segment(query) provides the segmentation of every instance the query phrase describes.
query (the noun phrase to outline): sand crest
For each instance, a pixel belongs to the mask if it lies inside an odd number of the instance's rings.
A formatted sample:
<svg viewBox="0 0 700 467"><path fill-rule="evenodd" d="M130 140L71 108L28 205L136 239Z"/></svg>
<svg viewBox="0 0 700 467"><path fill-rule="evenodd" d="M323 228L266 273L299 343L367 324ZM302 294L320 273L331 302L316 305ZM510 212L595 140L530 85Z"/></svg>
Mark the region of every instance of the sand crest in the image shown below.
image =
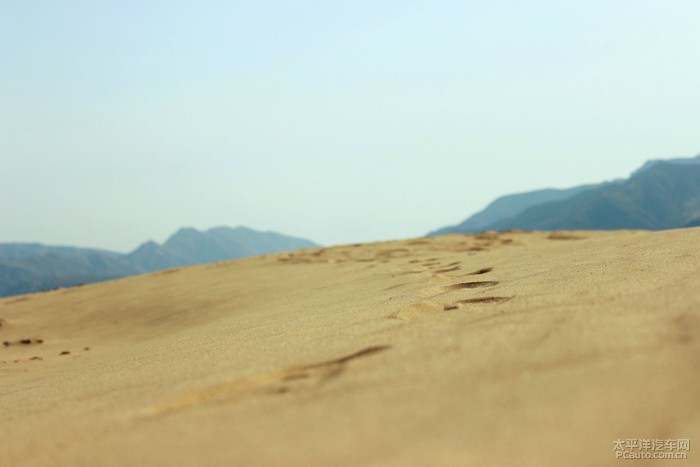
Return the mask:
<svg viewBox="0 0 700 467"><path fill-rule="evenodd" d="M93 285L0 299L0 407L3 417L0 466L238 465L601 466L635 462L615 460L615 439L691 439L687 461L643 461L644 465L694 465L700 432L700 247L700 228L660 232L492 232L307 250L178 269Z"/></svg>

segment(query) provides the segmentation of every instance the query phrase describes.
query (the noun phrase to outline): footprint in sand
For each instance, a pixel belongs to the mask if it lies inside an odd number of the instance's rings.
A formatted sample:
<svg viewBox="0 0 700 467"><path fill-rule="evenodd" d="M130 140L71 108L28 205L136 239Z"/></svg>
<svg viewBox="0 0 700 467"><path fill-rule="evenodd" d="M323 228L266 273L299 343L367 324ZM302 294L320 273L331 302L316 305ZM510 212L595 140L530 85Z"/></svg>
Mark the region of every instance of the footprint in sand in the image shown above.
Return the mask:
<svg viewBox="0 0 700 467"><path fill-rule="evenodd" d="M434 271L437 274L442 274L459 270L461 266L457 265L451 266L448 265L448 266L442 269L438 269Z"/></svg>
<svg viewBox="0 0 700 467"><path fill-rule="evenodd" d="M416 318L436 313L458 310L464 307L472 305L489 304L499 304L511 300L515 296L487 296L485 297L478 297L467 299L461 299L453 302L442 304L437 302L426 300L420 302L413 305L408 308L395 313L388 317L391 319L397 319L407 321Z"/></svg>
<svg viewBox="0 0 700 467"><path fill-rule="evenodd" d="M556 232L552 232L551 234L547 236L547 239L554 240L582 240L588 238L586 237L568 233Z"/></svg>
<svg viewBox="0 0 700 467"><path fill-rule="evenodd" d="M476 298L459 300L453 303L449 304L443 305L443 311L447 311L459 309L464 305L472 304L493 303L503 303L515 297L511 297L490 296L486 297L480 297Z"/></svg>
<svg viewBox="0 0 700 467"><path fill-rule="evenodd" d="M4 341L3 344L6 347L8 347L16 345L30 345L41 344L44 342L43 339L36 339L24 338L26 339L21 339L13 342L9 341Z"/></svg>
<svg viewBox="0 0 700 467"><path fill-rule="evenodd" d="M445 292L462 289L470 289L486 287L490 287L500 284L496 281L476 281L474 282L466 282L454 284L441 288Z"/></svg>
<svg viewBox="0 0 700 467"><path fill-rule="evenodd" d="M485 287L489 287L497 285L498 281L470 281L444 286L427 288L421 291L420 294L425 297L430 297L455 290ZM447 276L440 274L457 270L460 268L459 262L455 262L449 264L433 273L433 278L450 279L454 279L456 276ZM493 271L494 267L485 267L466 274L466 276L479 275L486 274Z"/></svg>
<svg viewBox="0 0 700 467"><path fill-rule="evenodd" d="M487 268L482 268L471 273L467 274L468 275L479 275L488 273L492 271L493 269L493 267L485 267Z"/></svg>
<svg viewBox="0 0 700 467"><path fill-rule="evenodd" d="M446 276L442 276L442 274L459 270L461 262L454 262L447 264L445 264L437 258L430 258L424 261L413 259L415 260L410 260L406 263L412 269L405 270L394 275L400 276L412 274L419 274L428 273L432 275L432 277L448 277Z"/></svg>
<svg viewBox="0 0 700 467"><path fill-rule="evenodd" d="M30 300L30 297L26 296L23 296L5 301L5 305L9 305L26 301Z"/></svg>
<svg viewBox="0 0 700 467"><path fill-rule="evenodd" d="M451 276L445 276L444 274L451 272L457 271L461 269L459 262L455 262L444 266L443 268L439 269L433 271L433 276L436 277L448 278ZM465 275L479 275L489 273L494 269L491 267L485 267Z"/></svg>
<svg viewBox="0 0 700 467"><path fill-rule="evenodd" d="M313 364L291 367L281 371L262 374L240 380L208 386L164 401L144 411L145 416L155 416L166 415L193 407L228 402L247 395L258 394L284 394L301 390L322 384L340 376L347 368L348 363L354 360L377 354L391 348L388 344L368 347L343 357Z"/></svg>
<svg viewBox="0 0 700 467"><path fill-rule="evenodd" d="M394 319L407 320L426 315L439 312L457 310L465 306L471 305L488 304L498 304L503 303L513 298L512 296L488 296L467 298L445 301L435 299L460 290L485 288L497 286L500 281L477 281L461 282L439 287L425 289L420 293L429 299L424 300L412 305L408 308L392 314L389 318ZM493 267L483 267L466 275L482 275L493 271Z"/></svg>

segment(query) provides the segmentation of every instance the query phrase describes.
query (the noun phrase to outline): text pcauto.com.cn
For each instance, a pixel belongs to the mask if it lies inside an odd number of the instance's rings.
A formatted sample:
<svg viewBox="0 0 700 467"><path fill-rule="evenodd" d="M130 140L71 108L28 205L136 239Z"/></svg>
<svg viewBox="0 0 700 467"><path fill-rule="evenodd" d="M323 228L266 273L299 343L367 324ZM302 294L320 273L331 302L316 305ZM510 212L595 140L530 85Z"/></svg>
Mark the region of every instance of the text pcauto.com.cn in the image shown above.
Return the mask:
<svg viewBox="0 0 700 467"><path fill-rule="evenodd" d="M690 443L689 439L618 439L613 442L613 449L616 459L687 459L687 455L690 448Z"/></svg>

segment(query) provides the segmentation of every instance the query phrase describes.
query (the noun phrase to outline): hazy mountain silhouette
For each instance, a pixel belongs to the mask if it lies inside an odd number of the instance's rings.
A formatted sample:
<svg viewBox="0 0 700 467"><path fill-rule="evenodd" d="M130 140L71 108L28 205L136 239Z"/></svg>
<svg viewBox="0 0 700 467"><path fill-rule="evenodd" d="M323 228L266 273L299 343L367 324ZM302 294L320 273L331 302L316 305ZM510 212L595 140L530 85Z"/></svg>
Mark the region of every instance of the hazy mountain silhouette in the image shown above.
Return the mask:
<svg viewBox="0 0 700 467"><path fill-rule="evenodd" d="M492 230L506 230L515 228L530 230L556 230L560 229L577 230L638 229L659 230L684 227L700 214L700 165L686 166L668 163L659 163L621 184L613 185L582 193L566 200L535 206L513 217L499 221L488 227Z"/></svg>
<svg viewBox="0 0 700 467"><path fill-rule="evenodd" d="M505 230L514 229L537 230L573 229L586 230L619 229L648 229L655 230L695 226L700 222L700 156L694 158L648 161L627 180L582 186L566 190L544 190L507 196L498 199L484 210L460 224L436 230L427 235L473 232L484 230Z"/></svg>
<svg viewBox="0 0 700 467"><path fill-rule="evenodd" d="M655 165L659 163L670 163L680 165L693 165L700 164L700 155L692 158L678 158L662 160L663 159L656 159L645 162L642 166L632 173L631 178L649 169Z"/></svg>
<svg viewBox="0 0 700 467"><path fill-rule="evenodd" d="M271 232L260 232L244 227L231 228L219 227L203 232L190 228L182 228L174 234L161 246L152 241L145 243L127 256L131 264L137 265L146 271L150 271L183 265L198 264L270 253L319 246L310 241Z"/></svg>
<svg viewBox="0 0 700 467"><path fill-rule="evenodd" d="M566 189L545 189L528 192L502 196L491 203L483 210L475 214L459 224L442 228L429 233L428 236L435 236L450 233L462 233L477 232L485 230L492 224L500 220L514 216L531 207L546 203L570 198L584 191L598 188L604 184L596 184L594 185L584 185Z"/></svg>
<svg viewBox="0 0 700 467"><path fill-rule="evenodd" d="M700 227L700 217L697 218L687 223L684 227Z"/></svg>
<svg viewBox="0 0 700 467"><path fill-rule="evenodd" d="M220 227L204 232L189 228L179 230L162 245L148 241L129 254L121 254L103 250L48 246L34 243L30 244L16 243L0 244L0 297L100 281L181 266L219 261L318 246L310 241L271 232L260 232L244 227L230 228Z"/></svg>

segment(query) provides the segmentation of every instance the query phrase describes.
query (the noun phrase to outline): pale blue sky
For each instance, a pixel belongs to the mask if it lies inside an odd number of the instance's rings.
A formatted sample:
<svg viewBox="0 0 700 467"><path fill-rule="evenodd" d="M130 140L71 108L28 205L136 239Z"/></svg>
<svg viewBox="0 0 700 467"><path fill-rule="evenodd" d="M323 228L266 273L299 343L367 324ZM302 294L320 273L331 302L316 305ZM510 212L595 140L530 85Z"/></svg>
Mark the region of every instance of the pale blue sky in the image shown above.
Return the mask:
<svg viewBox="0 0 700 467"><path fill-rule="evenodd" d="M326 244L405 238L460 221L500 195L545 187L560 187L624 177L648 159L692 156L700 152L700 4L697 0L479 1L121 1L0 0L0 242L27 241L130 250L149 238L160 242L180 227L246 226L305 237Z"/></svg>

